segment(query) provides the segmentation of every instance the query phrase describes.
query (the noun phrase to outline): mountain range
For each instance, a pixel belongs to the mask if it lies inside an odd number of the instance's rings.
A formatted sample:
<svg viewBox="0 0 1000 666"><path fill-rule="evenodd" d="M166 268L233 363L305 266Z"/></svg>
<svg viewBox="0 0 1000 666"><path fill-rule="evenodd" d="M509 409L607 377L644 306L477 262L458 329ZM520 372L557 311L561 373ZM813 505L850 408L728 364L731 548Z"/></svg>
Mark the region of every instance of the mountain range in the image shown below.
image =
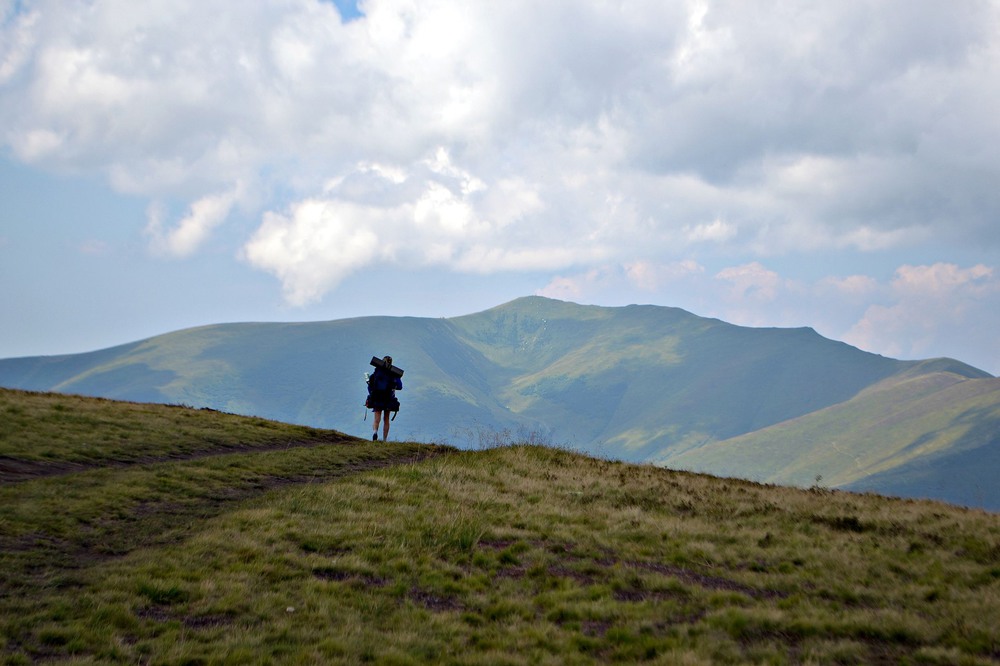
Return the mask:
<svg viewBox="0 0 1000 666"><path fill-rule="evenodd" d="M390 437L471 447L500 438L550 443L606 457L796 486L816 485L913 497L926 497L1000 511L1000 490L994 480L1000 472L1000 379L954 359L903 361L869 353L822 336L809 328L747 328L664 306L598 307L528 296L482 312L453 318L369 317L305 323L235 323L192 328L90 353L0 360L0 386L146 402L180 404L368 435L364 379L370 357L389 354L404 371L401 409Z"/></svg>

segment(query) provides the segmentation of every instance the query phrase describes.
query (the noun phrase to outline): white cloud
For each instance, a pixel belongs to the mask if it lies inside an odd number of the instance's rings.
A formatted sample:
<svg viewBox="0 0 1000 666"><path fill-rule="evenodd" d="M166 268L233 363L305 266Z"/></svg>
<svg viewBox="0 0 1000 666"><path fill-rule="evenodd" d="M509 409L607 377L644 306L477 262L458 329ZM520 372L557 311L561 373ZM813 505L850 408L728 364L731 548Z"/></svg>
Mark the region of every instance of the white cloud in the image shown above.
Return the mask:
<svg viewBox="0 0 1000 666"><path fill-rule="evenodd" d="M705 268L693 260L685 260L665 264L648 261L639 261L628 263L623 267L628 280L638 288L645 291L655 291L668 284L704 273Z"/></svg>
<svg viewBox="0 0 1000 666"><path fill-rule="evenodd" d="M22 135L14 138L12 142L12 146L17 154L24 159L31 161L54 153L62 147L64 142L64 137L56 132L45 129L29 130Z"/></svg>
<svg viewBox="0 0 1000 666"><path fill-rule="evenodd" d="M314 200L297 203L288 215L267 213L261 226L243 250L249 263L275 274L282 282L287 300L294 305L304 305L319 298L326 290L353 271L376 260L391 255L393 248L391 234L382 240L378 233L382 225L398 211L385 211L383 216L366 207L348 203Z"/></svg>
<svg viewBox="0 0 1000 666"><path fill-rule="evenodd" d="M764 302L793 287L758 263L805 250L882 251L928 243L1000 247L1000 158L992 148L1000 143L1000 6L995 2L815 3L559 0L539 4L518 0L367 0L362 18L344 24L332 4L307 0L231 4L223 3L36 0L29 11L7 4L0 32L0 141L19 159L45 169L103 174L121 192L190 203L190 213L172 225L152 214L148 226L154 244L173 256L188 256L204 245L237 203L261 221L242 253L249 263L278 277L292 302L319 300L347 275L377 261L466 272L553 271L581 274L609 265L632 266L629 279L646 289L676 281L665 268L711 252L743 266L716 273L725 295Z"/></svg>
<svg viewBox="0 0 1000 666"><path fill-rule="evenodd" d="M875 279L865 275L852 275L847 277L829 276L819 281L818 286L821 294L830 291L842 297L858 300L868 298L879 289L878 283Z"/></svg>
<svg viewBox="0 0 1000 666"><path fill-rule="evenodd" d="M593 300L596 293L602 292L610 286L615 287L620 279L620 270L610 265L603 265L588 270L582 273L556 276L544 287L536 292L536 295L563 300L576 301L584 301Z"/></svg>
<svg viewBox="0 0 1000 666"><path fill-rule="evenodd" d="M689 242L695 243L700 242L723 242L731 239L736 236L737 230L735 226L719 219L717 219L710 223L691 226L686 226L683 230L684 234Z"/></svg>
<svg viewBox="0 0 1000 666"><path fill-rule="evenodd" d="M275 274L282 281L291 302L302 305L320 298L350 273L376 262L390 262L409 267L443 266L456 271L475 273L558 268L591 258L600 248L578 248L575 243L538 243L534 230L539 221L533 217L541 208L538 195L526 182L516 178L502 180L492 189L471 173L451 163L446 153L436 149L431 158L417 161L410 169L394 165L364 163L327 183L322 196L295 203L288 214L267 212L264 223L242 252L250 264Z"/></svg>
<svg viewBox="0 0 1000 666"><path fill-rule="evenodd" d="M16 73L21 70L29 58L34 40L34 32L33 28L39 17L38 11L25 11L21 13L17 13L13 4L7 2L0 6L0 19L3 23L5 39L0 40L0 85L7 83Z"/></svg>
<svg viewBox="0 0 1000 666"><path fill-rule="evenodd" d="M586 282L586 276L576 276L572 277L558 276L550 281L546 286L536 292L536 295L562 300L571 301L576 301L580 300L584 292L581 282Z"/></svg>
<svg viewBox="0 0 1000 666"><path fill-rule="evenodd" d="M152 206L148 212L146 234L152 238L154 249L174 257L185 257L191 255L205 242L212 230L224 222L240 196L242 188L238 183L234 190L218 194L205 196L193 202L187 215L180 220L172 229L163 229L164 212L162 207Z"/></svg>
<svg viewBox="0 0 1000 666"><path fill-rule="evenodd" d="M995 371L1000 367L1000 350L996 343L996 332L1000 326L1000 282L993 268L981 265L964 268L948 263L917 266L905 265L898 268L890 286L890 293L886 302L869 306L862 317L844 336L845 340L862 348L898 357L921 358L929 354L950 355Z"/></svg>
<svg viewBox="0 0 1000 666"><path fill-rule="evenodd" d="M753 300L766 302L775 300L782 283L779 274L756 262L748 264L726 268L718 272L714 278L727 283L731 298L738 301Z"/></svg>
<svg viewBox="0 0 1000 666"><path fill-rule="evenodd" d="M963 290L973 296L982 296L993 292L998 288L993 269L980 264L967 269L963 269L951 263L939 263L929 266L919 266L903 265L897 271L892 286L901 297L932 298L938 300L950 300L958 290Z"/></svg>

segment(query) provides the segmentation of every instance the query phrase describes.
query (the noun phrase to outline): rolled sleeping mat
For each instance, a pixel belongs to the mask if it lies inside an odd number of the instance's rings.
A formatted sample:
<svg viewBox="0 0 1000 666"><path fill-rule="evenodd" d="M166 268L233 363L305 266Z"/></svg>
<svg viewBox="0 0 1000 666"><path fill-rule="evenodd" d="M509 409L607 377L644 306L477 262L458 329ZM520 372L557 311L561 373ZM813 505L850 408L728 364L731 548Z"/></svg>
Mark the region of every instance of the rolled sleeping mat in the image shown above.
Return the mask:
<svg viewBox="0 0 1000 666"><path fill-rule="evenodd" d="M370 362L371 365L377 368L382 368L396 377L401 378L405 371L393 365L388 364L383 360L373 356Z"/></svg>

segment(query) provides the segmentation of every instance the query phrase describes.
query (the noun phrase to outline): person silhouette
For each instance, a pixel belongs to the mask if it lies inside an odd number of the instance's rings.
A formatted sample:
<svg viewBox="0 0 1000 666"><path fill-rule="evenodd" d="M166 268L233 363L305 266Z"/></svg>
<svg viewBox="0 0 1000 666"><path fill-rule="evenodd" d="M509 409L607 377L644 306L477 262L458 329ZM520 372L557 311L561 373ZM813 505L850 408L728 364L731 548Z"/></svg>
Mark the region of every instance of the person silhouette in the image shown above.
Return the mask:
<svg viewBox="0 0 1000 666"><path fill-rule="evenodd" d="M369 376L368 383L369 395L367 404L374 412L372 441L378 441L380 420L383 425L382 441L387 441L390 427L389 412L399 412L399 402L395 395L395 391L403 388L401 378L390 371L392 367L392 357L387 355L382 360L381 364L375 366L375 371Z"/></svg>

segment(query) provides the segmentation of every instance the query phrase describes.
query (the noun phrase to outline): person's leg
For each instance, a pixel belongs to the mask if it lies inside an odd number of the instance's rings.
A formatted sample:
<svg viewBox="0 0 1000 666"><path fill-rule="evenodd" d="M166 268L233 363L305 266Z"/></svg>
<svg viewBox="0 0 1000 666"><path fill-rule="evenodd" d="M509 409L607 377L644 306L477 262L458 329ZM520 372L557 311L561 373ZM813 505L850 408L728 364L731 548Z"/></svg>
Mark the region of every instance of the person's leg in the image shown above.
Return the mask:
<svg viewBox="0 0 1000 666"><path fill-rule="evenodd" d="M372 437L373 441L377 441L378 437L379 424L382 414L382 410L374 410L373 429L373 435ZM386 423L388 423L388 419L386 419Z"/></svg>
<svg viewBox="0 0 1000 666"><path fill-rule="evenodd" d="M383 441L388 441L388 435L390 427L390 423L389 412L386 410L385 414L383 436Z"/></svg>

